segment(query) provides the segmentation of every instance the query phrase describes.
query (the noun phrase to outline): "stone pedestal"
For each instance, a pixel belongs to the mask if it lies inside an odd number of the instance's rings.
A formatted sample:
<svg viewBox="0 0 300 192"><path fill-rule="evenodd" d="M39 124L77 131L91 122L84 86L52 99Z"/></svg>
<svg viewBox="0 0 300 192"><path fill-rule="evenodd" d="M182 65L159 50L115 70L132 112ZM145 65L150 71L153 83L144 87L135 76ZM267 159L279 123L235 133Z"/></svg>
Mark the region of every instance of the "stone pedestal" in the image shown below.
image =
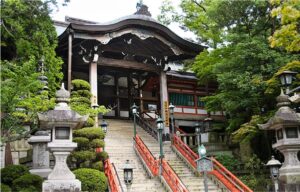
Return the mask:
<svg viewBox="0 0 300 192"><path fill-rule="evenodd" d="M283 163L282 167L279 169L280 175L279 179L283 182L288 185L293 184L298 184L300 187L300 162L297 156L297 154L299 151L299 145L293 145L293 143L294 142L290 141L288 146L282 146L278 147L279 151L284 155L285 160ZM299 141L294 141L297 142Z"/></svg>
<svg viewBox="0 0 300 192"><path fill-rule="evenodd" d="M70 170L67 165L66 160L68 156L73 149L77 147L77 144L72 142L60 143L52 142L48 144L48 149L49 147L52 152L53 150L53 154L55 157L55 165L52 172L49 175L47 180L43 182L43 192L52 192L61 191L76 192L80 192L81 190L81 183Z"/></svg>
<svg viewBox="0 0 300 192"><path fill-rule="evenodd" d="M49 134L45 131L39 131L34 135L29 138L28 143L32 145L33 149L32 168L30 171L33 175L34 174L38 175L44 178L48 178L47 177L52 170L50 168L49 152L47 149L47 144L50 140L51 139Z"/></svg>

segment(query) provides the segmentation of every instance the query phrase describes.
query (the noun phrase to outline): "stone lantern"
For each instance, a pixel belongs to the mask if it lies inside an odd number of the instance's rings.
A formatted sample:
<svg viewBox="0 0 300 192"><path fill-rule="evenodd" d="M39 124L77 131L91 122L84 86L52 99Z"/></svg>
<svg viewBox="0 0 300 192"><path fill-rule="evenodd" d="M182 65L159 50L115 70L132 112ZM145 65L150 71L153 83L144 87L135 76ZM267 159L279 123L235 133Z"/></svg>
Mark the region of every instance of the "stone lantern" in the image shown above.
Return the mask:
<svg viewBox="0 0 300 192"><path fill-rule="evenodd" d="M49 142L47 146L55 157L55 165L52 171L48 176L48 180L43 182L43 192L65 191L74 192L81 191L81 182L75 178L75 175L71 172L66 163L67 156L77 147L77 143L72 142L72 130L78 128L82 127L83 123L87 120L88 116L81 116L76 112L71 110L68 105L70 94L69 92L65 90L63 83L61 89L56 92L56 105L54 109L47 112L38 114L41 129L47 130L51 131L51 142Z"/></svg>
<svg viewBox="0 0 300 192"><path fill-rule="evenodd" d="M300 191L300 114L296 113L294 110L289 107L290 104L289 97L281 91L281 95L277 97L278 106L279 108L273 117L269 119L268 123L259 125L260 129L265 130L274 130L276 138L276 143L273 144L272 147L280 151L284 156L284 161L281 168L279 170L279 179L284 185L285 191Z"/></svg>

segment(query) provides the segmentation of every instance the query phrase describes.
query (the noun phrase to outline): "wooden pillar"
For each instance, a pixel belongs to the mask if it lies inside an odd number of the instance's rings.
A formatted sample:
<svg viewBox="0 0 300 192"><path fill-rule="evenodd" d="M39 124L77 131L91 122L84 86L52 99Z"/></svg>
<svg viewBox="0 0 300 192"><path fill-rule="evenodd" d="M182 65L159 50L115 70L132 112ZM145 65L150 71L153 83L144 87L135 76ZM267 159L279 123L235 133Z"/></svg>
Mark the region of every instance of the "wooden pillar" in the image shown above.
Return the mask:
<svg viewBox="0 0 300 192"><path fill-rule="evenodd" d="M119 78L116 74L114 77L115 84L116 96L116 103L117 105L116 112L115 116L118 117L120 117L120 96L119 98L120 94L119 86L119 82L118 80Z"/></svg>
<svg viewBox="0 0 300 192"><path fill-rule="evenodd" d="M132 75L130 72L127 77L127 81L128 95L129 108L128 109L129 113L129 117L132 117L131 106L133 105L132 92L131 94L132 84Z"/></svg>
<svg viewBox="0 0 300 192"><path fill-rule="evenodd" d="M140 105L139 103L140 107L140 111L143 112L143 95L141 87L141 83L142 79L140 78L142 78L139 74L138 79L138 85L139 93Z"/></svg>
<svg viewBox="0 0 300 192"><path fill-rule="evenodd" d="M94 104L98 104L98 94L97 77L97 64L96 62L92 62L90 65L89 78L89 82L91 86L91 91L93 99L92 101Z"/></svg>
<svg viewBox="0 0 300 192"><path fill-rule="evenodd" d="M72 74L72 44L73 34L73 30L71 29L69 29L68 45L68 83L67 81L68 87L68 91L71 92L71 88Z"/></svg>
<svg viewBox="0 0 300 192"><path fill-rule="evenodd" d="M161 108L161 114L163 121L164 119L165 127L163 131L163 136L164 140L169 140L169 136L170 132L169 127L169 107L168 99L167 84L167 79L166 72L162 71L161 70L160 77L160 90Z"/></svg>

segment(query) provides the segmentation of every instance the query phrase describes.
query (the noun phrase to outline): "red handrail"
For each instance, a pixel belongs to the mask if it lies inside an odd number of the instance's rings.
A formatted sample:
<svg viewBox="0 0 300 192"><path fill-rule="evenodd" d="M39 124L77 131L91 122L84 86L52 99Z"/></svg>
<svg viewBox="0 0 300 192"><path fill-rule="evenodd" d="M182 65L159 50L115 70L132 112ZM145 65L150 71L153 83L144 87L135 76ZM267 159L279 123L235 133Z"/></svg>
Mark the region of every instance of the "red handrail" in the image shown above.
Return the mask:
<svg viewBox="0 0 300 192"><path fill-rule="evenodd" d="M147 166L150 170L154 177L158 175L158 161L156 159L145 144L144 143L141 138L140 138L137 134L135 138L136 148L146 164L147 164Z"/></svg>
<svg viewBox="0 0 300 192"><path fill-rule="evenodd" d="M214 170L209 173L213 175L225 185L230 191L235 192L243 191L246 192L254 192L248 187L233 174L228 170L219 162L216 159L212 158L213 164L214 166ZM199 155L197 154L188 147L178 136L174 136L174 139L173 144L177 150L181 153L194 168L196 168L196 164L195 160L199 158Z"/></svg>
<svg viewBox="0 0 300 192"><path fill-rule="evenodd" d="M189 146L184 143L177 135L174 135L173 142L173 144L176 148L188 161L193 167L196 167L196 163L195 161L198 157L198 155L191 150Z"/></svg>
<svg viewBox="0 0 300 192"><path fill-rule="evenodd" d="M182 182L174 171L168 163L168 162L163 159L162 158L162 162L161 167L162 173L161 173L167 183L172 190L174 192L188 192L188 190L184 184Z"/></svg>
<svg viewBox="0 0 300 192"><path fill-rule="evenodd" d="M107 176L109 185L111 190L111 192L122 192L121 185L118 179L117 174L114 168L113 167L113 166L109 159L108 159L104 161L105 165L104 164L105 171L105 175Z"/></svg>

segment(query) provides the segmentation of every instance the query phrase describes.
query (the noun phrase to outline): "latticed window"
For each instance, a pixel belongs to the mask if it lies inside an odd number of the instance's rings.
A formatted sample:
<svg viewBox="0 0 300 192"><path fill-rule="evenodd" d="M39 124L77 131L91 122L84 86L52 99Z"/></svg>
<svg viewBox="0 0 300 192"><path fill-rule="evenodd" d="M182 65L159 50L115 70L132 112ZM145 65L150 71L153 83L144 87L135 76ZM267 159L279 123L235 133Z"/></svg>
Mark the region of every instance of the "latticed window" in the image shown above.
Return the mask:
<svg viewBox="0 0 300 192"><path fill-rule="evenodd" d="M171 103L176 106L176 105L179 106L194 106L195 104L194 100L194 96L189 94L175 93L169 93L169 99L170 103Z"/></svg>
<svg viewBox="0 0 300 192"><path fill-rule="evenodd" d="M206 102L202 101L202 96L197 96L197 106L203 108L205 107L205 103Z"/></svg>

